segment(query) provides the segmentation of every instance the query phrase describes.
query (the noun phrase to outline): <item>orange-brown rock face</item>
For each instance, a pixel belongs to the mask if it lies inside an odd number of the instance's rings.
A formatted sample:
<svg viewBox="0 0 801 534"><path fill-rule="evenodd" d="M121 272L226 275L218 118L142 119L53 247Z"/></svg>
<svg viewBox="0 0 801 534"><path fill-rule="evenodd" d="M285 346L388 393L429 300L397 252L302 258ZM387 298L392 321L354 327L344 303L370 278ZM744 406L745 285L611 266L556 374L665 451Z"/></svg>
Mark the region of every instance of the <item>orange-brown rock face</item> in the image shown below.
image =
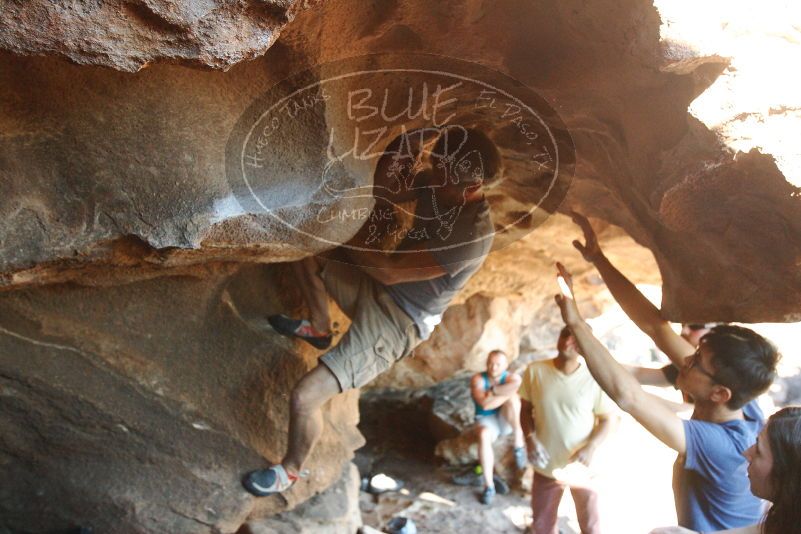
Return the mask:
<svg viewBox="0 0 801 534"><path fill-rule="evenodd" d="M90 285L109 279L103 273L69 274L70 267L109 263L113 277L149 276L159 265L172 268L218 260L249 261L288 260L332 245L316 242L292 243L304 253L289 247L283 225L255 214L236 212L225 177L224 149L231 130L246 107L276 81L312 65L362 53L410 51L440 54L473 61L515 78L544 97L564 120L577 148L577 173L564 208L575 208L619 225L654 252L665 282L665 312L670 318L781 321L797 319L800 202L797 189L786 182L766 155L735 156L686 112L688 105L726 66L719 57L666 61L660 54L657 13L647 3L632 1L611 7L601 4L458 3L360 2L342 0L303 10L282 4L287 21L277 47L250 45L251 55L266 54L253 62L243 62L223 74L157 64L133 76L91 67L74 67L54 59L3 57L3 198L2 283L6 286L81 278ZM55 13L32 5L4 11L6 49L19 53L48 51L35 32L23 31L35 17L63 17L64 35L51 35L52 42L77 47L74 60L88 63L94 56L67 37L87 21L101 25L100 11L68 9ZM256 14L274 11L190 4L191 8L150 3L147 8L178 25L158 28L166 36L189 24L246 28ZM159 251L142 261L130 260L124 273L110 249L124 236L135 236ZM143 49L134 42L113 41L92 33L94 41L115 46L121 61L134 61ZM202 52L217 34L195 31L206 45L195 47L190 59L197 64L219 66ZM520 204L510 197L496 199L493 208L499 220L520 210ZM343 224L335 241L348 239L360 224ZM289 157L304 159L297 144L281 151ZM508 163L519 180L526 168L514 169L512 157ZM246 41L227 39L230 46Z"/></svg>
<svg viewBox="0 0 801 534"><path fill-rule="evenodd" d="M154 62L170 61L201 67L222 69L263 54L276 40L281 30L296 12L310 6L314 2L272 0L229 3L216 0L193 0L186 2L173 2L166 0L115 0L103 2L84 1L65 3L38 1L21 3L3 0L0 5L3 15L0 19L0 47L21 55L46 55L65 58L80 64L104 66L123 71L136 71Z"/></svg>
<svg viewBox="0 0 801 534"><path fill-rule="evenodd" d="M334 247L357 235L372 201L339 202L307 184L327 150L324 126L347 124L348 110L324 98L307 104L314 111L272 140L270 157L250 161L264 171L265 197L278 219L242 203L227 168L229 141L253 104L280 80L316 65L369 53L428 54L447 66L448 56L475 63L539 95L560 117L575 146L575 175L560 211L572 208L620 227L653 253L664 283L664 311L668 318L690 320L791 321L801 317L801 197L763 153L733 154L707 128L687 114L688 105L727 65L719 57L666 60L659 42L659 17L651 2L510 1L334 0L330 2L142 2L0 2L0 402L0 479L0 525L21 530L62 529L86 518L101 531L234 532L244 523L285 511L333 484L360 441L354 393L327 406L325 437L309 462L314 474L282 499L249 499L238 486L243 471L282 456L286 443L288 395L294 382L315 363L317 356L266 331L262 317L277 310L299 312L298 297L281 268L248 264L285 262ZM591 305L594 280L569 244L578 235L567 219L539 211L525 220L519 239L494 252L451 309L433 339L377 383L420 386L481 365L486 350L500 346L512 352L548 338L557 327L551 305L553 259L564 259L576 273ZM518 218L533 206L520 192L537 179L509 141L511 119L483 117L482 127L503 149L510 185L489 192L495 222ZM657 278L647 252L627 240L613 259L640 282ZM371 185L371 162L343 165L344 173ZM320 214L340 214L335 228L322 226ZM614 247L621 235L609 230L602 242ZM323 77L326 68L308 71L311 84ZM347 101L347 87L332 95L334 102ZM393 76L385 88L396 88L400 78Z"/></svg>
<svg viewBox="0 0 801 534"><path fill-rule="evenodd" d="M167 277L109 288L51 287L8 292L0 295L0 428L0 472L5 482L0 490L2 525L11 529L53 531L80 524L102 532L141 531L156 532L235 532L248 518L269 516L293 507L340 479L353 450L364 442L357 429L357 392L338 397L324 409L325 433L309 462L314 475L300 482L284 499L253 499L240 487L242 474L283 457L291 387L316 360L314 352L274 335L264 317L290 305L281 268L213 268L200 277Z"/></svg>

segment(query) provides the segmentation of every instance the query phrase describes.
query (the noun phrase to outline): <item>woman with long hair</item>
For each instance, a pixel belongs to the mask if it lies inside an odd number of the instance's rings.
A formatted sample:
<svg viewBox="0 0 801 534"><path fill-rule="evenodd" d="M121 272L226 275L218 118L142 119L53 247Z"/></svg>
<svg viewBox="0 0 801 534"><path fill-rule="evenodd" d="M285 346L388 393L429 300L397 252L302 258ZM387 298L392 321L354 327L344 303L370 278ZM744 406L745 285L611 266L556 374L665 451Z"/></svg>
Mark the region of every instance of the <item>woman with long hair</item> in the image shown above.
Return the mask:
<svg viewBox="0 0 801 534"><path fill-rule="evenodd" d="M748 472L752 494L773 502L762 523L740 528L721 531L714 534L801 534L801 406L790 406L777 411L768 421L759 436L756 443L743 453L749 462ZM650 534L699 534L694 531L681 527L664 527L653 530Z"/></svg>

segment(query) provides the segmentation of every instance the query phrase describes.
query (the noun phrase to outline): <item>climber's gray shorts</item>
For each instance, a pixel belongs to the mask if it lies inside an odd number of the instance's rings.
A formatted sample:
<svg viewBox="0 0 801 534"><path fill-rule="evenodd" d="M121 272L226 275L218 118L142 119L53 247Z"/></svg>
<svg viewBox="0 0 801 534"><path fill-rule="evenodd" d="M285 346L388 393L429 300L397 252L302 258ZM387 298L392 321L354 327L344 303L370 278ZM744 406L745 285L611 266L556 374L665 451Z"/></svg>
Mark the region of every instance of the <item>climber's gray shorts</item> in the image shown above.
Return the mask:
<svg viewBox="0 0 801 534"><path fill-rule="evenodd" d="M492 443L500 437L512 434L513 430L509 423L498 411L494 413L485 415L476 415L475 420L477 425L482 426L490 432Z"/></svg>
<svg viewBox="0 0 801 534"><path fill-rule="evenodd" d="M320 360L337 378L341 391L364 386L414 349L420 341L418 331L411 317L405 313L379 283L358 268L338 261L327 260L320 273L328 293L351 320L351 326L335 347L322 356Z"/></svg>

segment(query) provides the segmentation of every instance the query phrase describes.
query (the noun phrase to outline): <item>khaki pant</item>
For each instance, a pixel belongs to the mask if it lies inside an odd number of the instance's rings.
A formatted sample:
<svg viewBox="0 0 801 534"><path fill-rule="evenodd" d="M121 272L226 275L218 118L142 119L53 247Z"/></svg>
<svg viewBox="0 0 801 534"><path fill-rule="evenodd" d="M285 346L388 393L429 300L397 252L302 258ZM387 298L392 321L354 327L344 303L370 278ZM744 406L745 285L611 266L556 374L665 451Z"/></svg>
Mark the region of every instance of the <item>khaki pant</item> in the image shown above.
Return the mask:
<svg viewBox="0 0 801 534"><path fill-rule="evenodd" d="M321 357L321 361L337 378L341 391L364 386L414 349L421 340L413 321L395 302L381 284L355 266L327 259L320 274L328 293L351 320L351 326L336 346Z"/></svg>

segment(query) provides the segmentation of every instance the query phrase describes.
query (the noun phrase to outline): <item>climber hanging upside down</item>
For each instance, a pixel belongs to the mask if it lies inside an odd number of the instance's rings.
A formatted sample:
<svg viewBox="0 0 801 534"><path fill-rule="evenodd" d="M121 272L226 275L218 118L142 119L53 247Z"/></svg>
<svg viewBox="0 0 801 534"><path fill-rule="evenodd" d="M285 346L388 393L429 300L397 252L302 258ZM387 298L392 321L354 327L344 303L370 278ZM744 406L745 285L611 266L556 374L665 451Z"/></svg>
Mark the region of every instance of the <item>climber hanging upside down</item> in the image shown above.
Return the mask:
<svg viewBox="0 0 801 534"><path fill-rule="evenodd" d="M322 355L318 365L301 378L291 394L288 450L279 464L246 474L243 486L257 497L285 491L299 478L305 462L323 430L322 405L334 396L347 390L364 386L414 349L422 341L428 338L453 298L482 264L491 247L494 231L482 186L501 176L501 156L495 144L481 131L448 125L430 142L417 142L412 165L402 165L395 147L404 144L402 139L393 140L377 164L375 184L388 183L387 177L403 169L409 174L399 180L398 198L402 203L409 197L416 199L414 218L416 232L412 232L390 253L345 246L337 251L347 262L312 256L292 265L310 315L309 319L293 319L283 315L270 316L269 320L274 329L282 335L299 338L322 350L327 349L333 340L327 298L332 297L351 320L351 326L334 347ZM429 236L424 242L413 237Z"/></svg>

